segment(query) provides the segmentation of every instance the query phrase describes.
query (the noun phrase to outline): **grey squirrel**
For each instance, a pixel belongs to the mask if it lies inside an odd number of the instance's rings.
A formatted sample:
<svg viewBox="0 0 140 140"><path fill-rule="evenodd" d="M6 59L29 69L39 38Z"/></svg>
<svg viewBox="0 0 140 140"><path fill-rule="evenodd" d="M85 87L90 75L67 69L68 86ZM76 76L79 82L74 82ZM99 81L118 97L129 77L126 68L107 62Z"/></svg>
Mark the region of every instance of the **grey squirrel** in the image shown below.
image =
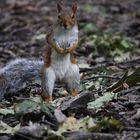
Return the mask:
<svg viewBox="0 0 140 140"><path fill-rule="evenodd" d="M77 46L78 42L78 30L76 18L77 6L77 4L73 4L71 9L65 9L59 4L57 4L58 13L58 17L57 22L51 29L47 34L46 38L47 42L45 54L44 62L35 60L22 59L18 59L13 61L6 66L0 70L0 100L4 98L9 92L13 93L18 90L22 87L24 83L30 79L33 79L38 77L41 78L42 96L45 101L48 102L52 101L52 94L55 82L61 82L65 83L66 89L70 94L74 96L78 94L78 89L80 82L80 75L78 66L77 66L73 55L74 51Z"/></svg>

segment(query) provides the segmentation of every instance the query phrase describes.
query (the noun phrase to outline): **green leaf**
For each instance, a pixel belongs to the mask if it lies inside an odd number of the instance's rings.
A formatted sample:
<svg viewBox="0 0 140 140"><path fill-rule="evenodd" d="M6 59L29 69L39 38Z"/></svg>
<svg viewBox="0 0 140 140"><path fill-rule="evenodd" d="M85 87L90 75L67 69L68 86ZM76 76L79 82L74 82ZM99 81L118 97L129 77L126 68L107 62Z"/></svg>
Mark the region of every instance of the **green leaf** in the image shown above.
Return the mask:
<svg viewBox="0 0 140 140"><path fill-rule="evenodd" d="M124 39L120 42L121 44L124 48L129 48L129 44L127 40L125 39Z"/></svg>
<svg viewBox="0 0 140 140"><path fill-rule="evenodd" d="M133 87L134 86L139 82L140 82L140 67L138 67L131 75L127 76L128 75L128 71L126 71L126 72L122 78L117 82L110 87L108 87L106 91L112 91L116 93L117 92L121 91L125 88L124 84L125 85L129 87Z"/></svg>
<svg viewBox="0 0 140 140"><path fill-rule="evenodd" d="M85 86L86 89L90 90L94 88L94 82L92 81L88 81Z"/></svg>
<svg viewBox="0 0 140 140"><path fill-rule="evenodd" d="M118 120L114 119L116 118L110 117L106 117L106 116L101 119L103 120L98 121L97 125L98 125L99 128L103 130L103 129L106 130L110 129L117 130L121 129L123 127L122 123Z"/></svg>
<svg viewBox="0 0 140 140"><path fill-rule="evenodd" d="M48 104L47 106L45 103L41 103L43 104L40 104L40 110L46 114L51 117L53 117L51 110L52 111L55 109L53 108L52 107L52 106Z"/></svg>
<svg viewBox="0 0 140 140"><path fill-rule="evenodd" d="M71 131L87 131L92 127L96 127L96 123L94 121L92 117L88 116L85 117L78 120L76 118L72 117L68 117L64 123L60 125L58 131L56 131L60 134L64 132Z"/></svg>
<svg viewBox="0 0 140 140"><path fill-rule="evenodd" d="M88 33L95 32L97 31L97 29L96 25L92 23L89 23L85 25L84 30L84 31Z"/></svg>
<svg viewBox="0 0 140 140"><path fill-rule="evenodd" d="M50 130L49 129L47 137L46 136L45 140L65 140L65 139L60 133Z"/></svg>
<svg viewBox="0 0 140 140"><path fill-rule="evenodd" d="M0 109L0 114L1 114L5 115L10 114L14 115L15 114L13 109L10 109L6 108L4 109Z"/></svg>
<svg viewBox="0 0 140 140"><path fill-rule="evenodd" d="M125 82L128 74L128 71L126 71L122 78L110 87L108 87L106 91L114 91L114 93L117 89L118 91L118 88L122 87L124 82Z"/></svg>
<svg viewBox="0 0 140 140"><path fill-rule="evenodd" d="M111 126L114 130L114 128L118 129L122 128L122 126L121 122L112 117L109 119L110 128Z"/></svg>
<svg viewBox="0 0 140 140"><path fill-rule="evenodd" d="M9 134L13 135L16 131L20 129L20 124L19 124L14 127L12 127L8 125L2 121L0 121L0 134Z"/></svg>
<svg viewBox="0 0 140 140"><path fill-rule="evenodd" d="M93 6L89 4L86 4L84 7L85 11L89 13L92 12Z"/></svg>
<svg viewBox="0 0 140 140"><path fill-rule="evenodd" d="M98 109L104 107L105 103L107 103L113 99L114 95L114 93L112 92L108 92L104 93L104 95L98 98L94 101L88 103L88 108L94 109Z"/></svg>
<svg viewBox="0 0 140 140"><path fill-rule="evenodd" d="M15 111L17 115L20 115L25 114L29 112L32 112L36 110L39 110L43 112L49 116L52 117L52 112L54 109L54 108L51 104L47 104L40 98L34 98L31 100L27 100L20 103L16 105Z"/></svg>
<svg viewBox="0 0 140 140"><path fill-rule="evenodd" d="M139 81L140 83L140 67L138 67L132 74L127 77L126 82L129 86L130 87L135 86Z"/></svg>
<svg viewBox="0 0 140 140"><path fill-rule="evenodd" d="M111 56L113 57L115 61L119 62L123 62L122 61L130 58L130 52L125 52L125 54L122 50L116 49L116 50L111 52Z"/></svg>
<svg viewBox="0 0 140 140"><path fill-rule="evenodd" d="M31 113L34 109L35 111L38 106L38 103L34 102L36 101L29 100L25 100L27 101L24 101L16 105L15 111L17 115L21 115L26 113L30 111Z"/></svg>
<svg viewBox="0 0 140 140"><path fill-rule="evenodd" d="M128 39L130 38L127 38L117 33L101 32L103 33L97 34L96 38L92 37L89 38L92 40L94 49L94 53L97 55L108 57L110 57L117 61L120 61L125 60L130 58L130 55L134 48L134 43L130 40ZM90 29L91 24L87 29L88 30L92 30ZM92 42L90 41L86 40L89 42ZM96 50L96 54L95 52Z"/></svg>

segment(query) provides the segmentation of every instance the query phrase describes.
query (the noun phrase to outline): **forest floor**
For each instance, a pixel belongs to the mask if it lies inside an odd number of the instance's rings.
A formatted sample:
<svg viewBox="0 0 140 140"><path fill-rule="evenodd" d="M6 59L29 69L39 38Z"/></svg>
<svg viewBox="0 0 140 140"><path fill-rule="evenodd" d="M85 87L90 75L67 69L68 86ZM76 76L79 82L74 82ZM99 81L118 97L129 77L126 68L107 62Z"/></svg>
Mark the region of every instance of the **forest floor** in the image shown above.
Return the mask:
<svg viewBox="0 0 140 140"><path fill-rule="evenodd" d="M76 60L80 68L80 71L83 76L80 87L80 95L76 97L70 97L66 91L60 85L56 85L53 93L54 101L52 104L46 105L40 97L41 90L40 81L28 81L25 87L12 97L4 99L0 104L0 140L8 140L12 139L25 140L38 140L42 139L47 140L67 139L80 140L92 139L111 140L140 140L140 0L134 0L81 0L77 1L78 7L77 18L80 32L79 37L80 40L79 45L75 53ZM42 60L46 43L45 36L50 25L54 24L57 17L57 7L56 9L57 0L0 0L0 67L4 67L9 61L19 57L24 58L30 58ZM63 1L64 5L71 5L76 0L67 1Z"/></svg>

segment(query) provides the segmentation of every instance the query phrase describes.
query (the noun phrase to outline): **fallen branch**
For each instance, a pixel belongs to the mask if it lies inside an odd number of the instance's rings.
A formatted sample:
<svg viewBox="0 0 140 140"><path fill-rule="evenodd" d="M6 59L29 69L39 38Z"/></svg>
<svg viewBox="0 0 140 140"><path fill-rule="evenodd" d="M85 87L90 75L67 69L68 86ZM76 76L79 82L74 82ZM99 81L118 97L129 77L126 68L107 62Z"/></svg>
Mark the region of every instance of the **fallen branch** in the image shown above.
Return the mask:
<svg viewBox="0 0 140 140"><path fill-rule="evenodd" d="M115 135L107 133L99 133L85 132L72 132L68 133L64 133L63 135L69 138L66 139L69 140L89 140L87 139L94 140L100 140L98 139L105 140L113 140L115 136Z"/></svg>

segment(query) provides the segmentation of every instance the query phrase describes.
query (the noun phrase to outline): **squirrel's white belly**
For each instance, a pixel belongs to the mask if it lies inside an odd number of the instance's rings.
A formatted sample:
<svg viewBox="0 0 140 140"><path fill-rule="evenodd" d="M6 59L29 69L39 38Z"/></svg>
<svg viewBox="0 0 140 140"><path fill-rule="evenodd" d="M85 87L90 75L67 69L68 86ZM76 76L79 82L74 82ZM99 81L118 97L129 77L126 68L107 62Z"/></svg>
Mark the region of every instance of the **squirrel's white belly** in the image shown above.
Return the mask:
<svg viewBox="0 0 140 140"><path fill-rule="evenodd" d="M63 54L58 54L54 51L52 51L51 60L51 66L55 73L56 79L56 81L60 81L64 79L66 73L70 65L70 54L66 54L62 55Z"/></svg>

